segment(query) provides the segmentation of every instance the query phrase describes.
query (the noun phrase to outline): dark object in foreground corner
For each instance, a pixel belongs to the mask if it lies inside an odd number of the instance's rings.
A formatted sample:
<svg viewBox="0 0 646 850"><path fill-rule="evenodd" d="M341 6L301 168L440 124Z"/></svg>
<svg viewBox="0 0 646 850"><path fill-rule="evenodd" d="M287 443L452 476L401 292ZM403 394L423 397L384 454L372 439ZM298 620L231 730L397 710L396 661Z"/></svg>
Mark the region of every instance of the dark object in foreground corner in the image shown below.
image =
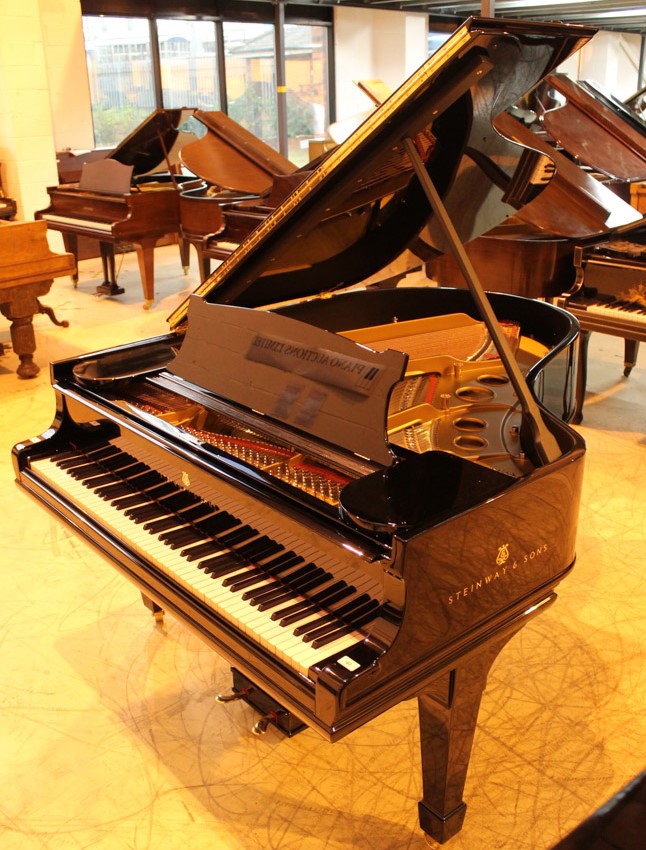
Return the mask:
<svg viewBox="0 0 646 850"><path fill-rule="evenodd" d="M554 846L551 850L642 850L646 844L646 770L636 777L600 808Z"/></svg>
<svg viewBox="0 0 646 850"><path fill-rule="evenodd" d="M423 793L419 825L434 840L447 841L462 827L466 806L462 798L480 702L491 665L508 640L556 599L555 588L573 567L585 448L583 439L567 425L573 398L575 318L553 305L499 292L487 298L473 275L465 273L470 288L368 286L391 277L423 230L437 251L448 245L464 260L463 243L515 209L501 194L501 183L512 189L515 204L536 191L523 183L522 150L494 129L490 121L594 34L580 27L472 18L348 139L333 150L170 318L169 335L53 364L52 379L57 398L56 420L47 433L14 446L15 474L21 485L84 535L134 583L157 618L168 610L235 668L234 686L267 717L306 724L333 744L403 700L418 700Z"/></svg>

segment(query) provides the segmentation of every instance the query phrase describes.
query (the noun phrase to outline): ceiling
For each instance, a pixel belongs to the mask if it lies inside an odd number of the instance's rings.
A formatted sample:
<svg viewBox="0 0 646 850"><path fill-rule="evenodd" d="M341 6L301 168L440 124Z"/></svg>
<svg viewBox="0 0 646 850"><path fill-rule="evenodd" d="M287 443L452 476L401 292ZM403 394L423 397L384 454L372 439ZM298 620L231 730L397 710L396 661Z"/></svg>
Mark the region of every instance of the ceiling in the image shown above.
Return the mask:
<svg viewBox="0 0 646 850"><path fill-rule="evenodd" d="M546 21L557 21L590 25L599 29L646 34L646 0L635 0L631 3L624 0L523 0L483 0L489 3L489 12L479 0L331 0L335 6L367 6L377 8L416 11L434 15L464 18L470 15L480 15Z"/></svg>

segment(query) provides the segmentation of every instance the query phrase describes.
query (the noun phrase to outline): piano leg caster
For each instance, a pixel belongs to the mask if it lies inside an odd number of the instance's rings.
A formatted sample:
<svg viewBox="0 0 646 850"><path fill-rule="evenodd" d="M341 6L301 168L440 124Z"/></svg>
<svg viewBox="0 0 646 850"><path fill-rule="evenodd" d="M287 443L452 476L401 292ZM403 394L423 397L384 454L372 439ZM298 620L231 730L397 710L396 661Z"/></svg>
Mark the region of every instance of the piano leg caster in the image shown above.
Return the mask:
<svg viewBox="0 0 646 850"><path fill-rule="evenodd" d="M145 299L143 303L143 309L146 310L150 309L153 306L154 302L153 300Z"/></svg>
<svg viewBox="0 0 646 850"><path fill-rule="evenodd" d="M23 379L30 379L35 377L40 373L40 368L34 361L32 356L27 354L28 355L19 355L20 363L16 371L18 376Z"/></svg>
<svg viewBox="0 0 646 850"><path fill-rule="evenodd" d="M639 347L639 340L629 339L625 339L624 368L623 374L627 379L636 363Z"/></svg>
<svg viewBox="0 0 646 850"><path fill-rule="evenodd" d="M161 625L163 622L165 613L163 608L156 603L151 599L142 593L142 599L144 604L150 611L155 620L156 624Z"/></svg>
<svg viewBox="0 0 646 850"><path fill-rule="evenodd" d="M254 685L249 679L234 668L232 668L233 683L231 694L219 694L215 697L217 702L225 703L242 700L261 713L262 717L252 726L252 732L257 735L263 735L271 723L286 736L291 737L306 728L306 725L288 711L269 695Z"/></svg>
<svg viewBox="0 0 646 850"><path fill-rule="evenodd" d="M95 293L100 296L103 295L109 297L120 295L125 293L125 289L119 286L115 283L104 279L104 282L96 287Z"/></svg>

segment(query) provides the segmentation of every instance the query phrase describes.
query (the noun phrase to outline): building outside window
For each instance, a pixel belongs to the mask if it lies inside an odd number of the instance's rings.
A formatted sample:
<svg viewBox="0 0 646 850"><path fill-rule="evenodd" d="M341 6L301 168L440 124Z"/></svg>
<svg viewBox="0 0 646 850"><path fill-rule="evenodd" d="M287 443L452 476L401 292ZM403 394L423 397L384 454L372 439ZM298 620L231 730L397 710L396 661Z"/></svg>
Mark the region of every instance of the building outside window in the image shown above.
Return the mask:
<svg viewBox="0 0 646 850"><path fill-rule="evenodd" d="M195 107L206 111L221 110L277 150L282 146L279 136L276 42L273 23L238 22L159 18L152 21L146 18L83 15L83 24L91 97L96 147L113 147L121 141L158 106L166 108ZM329 88L328 27L319 25L286 24L284 30L287 131L287 151L283 150L296 165L304 165L309 159L309 139L323 137L330 121ZM219 79L219 67L224 67L224 80ZM224 60L219 64L218 49ZM155 61L160 71L155 74Z"/></svg>

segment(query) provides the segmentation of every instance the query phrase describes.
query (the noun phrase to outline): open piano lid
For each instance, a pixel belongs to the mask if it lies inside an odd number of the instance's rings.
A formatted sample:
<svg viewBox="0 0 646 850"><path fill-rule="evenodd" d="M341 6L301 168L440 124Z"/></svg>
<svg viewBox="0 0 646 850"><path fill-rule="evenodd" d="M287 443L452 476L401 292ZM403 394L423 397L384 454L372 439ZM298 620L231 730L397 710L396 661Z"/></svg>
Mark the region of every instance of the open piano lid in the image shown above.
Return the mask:
<svg viewBox="0 0 646 850"><path fill-rule="evenodd" d="M523 149L501 137L492 126L492 119L517 101L594 34L594 30L578 26L471 18L344 142L334 149L279 207L265 219L195 292L208 302L250 307L265 306L351 286L377 273L405 250L428 224L425 240L443 254L448 247L440 228L433 226L431 209L405 150L404 139L413 138L463 243L488 230L516 211L504 198L505 189L513 180ZM173 330L182 329L189 306L187 300L168 319Z"/></svg>
<svg viewBox="0 0 646 850"><path fill-rule="evenodd" d="M113 159L127 166L133 166L133 176L141 176L179 162L179 150L183 142L187 141L185 134L179 128L194 114L194 110L189 108L180 109L156 109L116 147L109 153L107 158Z"/></svg>
<svg viewBox="0 0 646 850"><path fill-rule="evenodd" d="M378 354L337 335L284 316L242 308L263 307L357 284L395 260L426 226L425 239L439 251L456 242L446 225L446 210L462 241L468 241L515 211L503 198L523 149L501 137L492 127L492 118L513 104L594 33L581 27L474 19L465 23L425 64L343 143L336 148L169 319L172 328L187 335L170 370L175 376L298 428L298 417L313 404L310 421L301 427L310 434L388 466L394 460L385 435L389 390L404 374L407 356L397 351ZM522 446L535 447L539 464L561 454L543 421L484 294L471 288L482 317L496 345L525 412L521 434ZM293 371L281 345L318 363L350 363L353 375L379 374L379 394L365 383L342 387L338 369ZM289 398L298 372L298 398L308 400L299 407ZM438 210L434 197L444 196L445 210Z"/></svg>

